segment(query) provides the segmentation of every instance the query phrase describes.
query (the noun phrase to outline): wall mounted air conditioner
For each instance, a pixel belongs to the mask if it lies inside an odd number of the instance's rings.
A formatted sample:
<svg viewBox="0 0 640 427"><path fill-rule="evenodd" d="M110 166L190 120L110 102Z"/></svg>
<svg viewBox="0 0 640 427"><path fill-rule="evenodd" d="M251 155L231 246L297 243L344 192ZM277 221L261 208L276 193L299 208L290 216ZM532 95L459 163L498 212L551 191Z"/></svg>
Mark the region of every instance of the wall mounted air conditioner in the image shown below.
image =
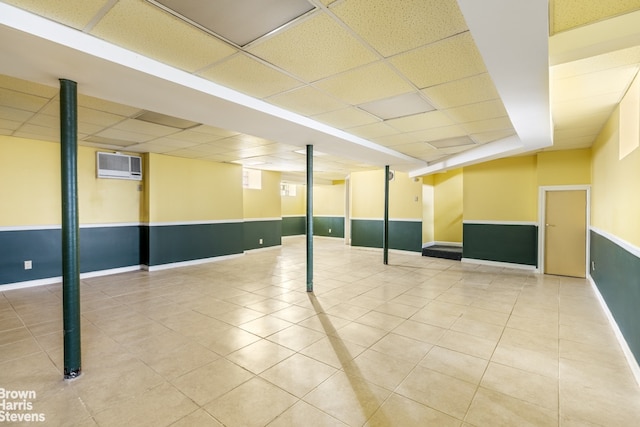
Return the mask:
<svg viewBox="0 0 640 427"><path fill-rule="evenodd" d="M97 152L97 176L100 178L113 178L117 179L142 180L142 158L138 156L133 156L116 153Z"/></svg>

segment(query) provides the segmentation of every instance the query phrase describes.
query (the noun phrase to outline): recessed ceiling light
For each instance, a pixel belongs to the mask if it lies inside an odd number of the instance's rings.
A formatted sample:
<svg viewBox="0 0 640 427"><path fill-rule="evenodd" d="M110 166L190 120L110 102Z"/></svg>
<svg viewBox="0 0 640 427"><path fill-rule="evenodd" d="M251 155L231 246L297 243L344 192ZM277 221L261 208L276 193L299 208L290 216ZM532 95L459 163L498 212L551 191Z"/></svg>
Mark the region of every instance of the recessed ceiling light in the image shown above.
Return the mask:
<svg viewBox="0 0 640 427"><path fill-rule="evenodd" d="M141 114L135 117L135 119L147 122L166 126L185 130L200 125L200 123L195 122L170 116L155 112L146 111Z"/></svg>
<svg viewBox="0 0 640 427"><path fill-rule="evenodd" d="M430 104L421 96L418 93L412 92L406 94L369 102L359 105L360 108L384 120L413 115L434 110L435 108Z"/></svg>
<svg viewBox="0 0 640 427"><path fill-rule="evenodd" d="M182 19L208 32L225 39L239 47L243 47L256 40L279 29L316 8L306 0L219 0L213 1L191 0L148 0L152 3Z"/></svg>
<svg viewBox="0 0 640 427"><path fill-rule="evenodd" d="M467 136L459 137L439 140L437 141L429 141L428 144L438 149L454 147L469 145L475 144L473 140L472 140Z"/></svg>

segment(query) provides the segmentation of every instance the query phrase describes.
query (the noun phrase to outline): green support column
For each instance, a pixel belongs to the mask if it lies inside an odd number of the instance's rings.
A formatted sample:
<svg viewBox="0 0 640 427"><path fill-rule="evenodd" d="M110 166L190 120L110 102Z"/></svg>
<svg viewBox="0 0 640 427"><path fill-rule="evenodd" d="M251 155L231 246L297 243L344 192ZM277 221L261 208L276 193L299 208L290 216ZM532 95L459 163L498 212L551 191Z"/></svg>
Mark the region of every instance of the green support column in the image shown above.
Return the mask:
<svg viewBox="0 0 640 427"><path fill-rule="evenodd" d="M79 233L77 183L77 86L76 82L64 79L60 79L61 168L62 228L62 265L63 287L64 379L72 379L78 377L81 373L80 294L79 261Z"/></svg>
<svg viewBox="0 0 640 427"><path fill-rule="evenodd" d="M385 175L384 198L384 209L383 232L383 261L386 266L388 264L389 232L389 172L389 165L385 165Z"/></svg>
<svg viewBox="0 0 640 427"><path fill-rule="evenodd" d="M313 145L307 145L306 156L307 191L306 196L307 200L306 207L306 228L307 276L306 284L307 292L313 292Z"/></svg>

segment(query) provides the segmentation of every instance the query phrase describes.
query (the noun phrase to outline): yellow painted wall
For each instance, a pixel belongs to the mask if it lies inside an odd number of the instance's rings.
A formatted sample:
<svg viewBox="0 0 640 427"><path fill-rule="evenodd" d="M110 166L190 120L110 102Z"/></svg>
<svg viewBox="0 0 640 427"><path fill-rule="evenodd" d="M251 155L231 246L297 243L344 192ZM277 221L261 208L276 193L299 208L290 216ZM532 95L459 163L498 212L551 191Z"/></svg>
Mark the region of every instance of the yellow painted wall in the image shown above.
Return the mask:
<svg viewBox="0 0 640 427"><path fill-rule="evenodd" d="M389 184L389 215L390 219L401 219L422 220L422 181L419 179L410 178L407 173L395 171L395 178Z"/></svg>
<svg viewBox="0 0 640 427"><path fill-rule="evenodd" d="M441 174L436 174L433 176L434 190L434 240L440 242L453 242L458 243L462 242L463 193L463 173L462 169L457 169Z"/></svg>
<svg viewBox="0 0 640 427"><path fill-rule="evenodd" d="M537 154L537 162L538 186L564 185L586 185L591 183L591 149L577 149L575 150L567 150L542 152Z"/></svg>
<svg viewBox="0 0 640 427"><path fill-rule="evenodd" d="M280 189L281 173L273 171L262 171L262 184L261 189L243 189L243 206L244 218L252 219L261 218L281 218L281 202Z"/></svg>
<svg viewBox="0 0 640 427"><path fill-rule="evenodd" d="M313 190L313 214L320 216L345 216L345 185L343 181L341 183L333 185L314 185Z"/></svg>
<svg viewBox="0 0 640 427"><path fill-rule="evenodd" d="M85 224L130 223L139 223L142 219L141 206L144 199L143 194L144 184L139 181L114 179L96 178L96 149L80 146L78 150L78 194L80 223ZM143 180L146 176L146 172L143 168Z"/></svg>
<svg viewBox="0 0 640 427"><path fill-rule="evenodd" d="M371 171L357 172L351 174L351 214L352 218L379 219L384 218L384 169ZM396 171L394 180L389 183L389 219L410 219L414 220L422 218L422 182L409 177L406 173Z"/></svg>
<svg viewBox="0 0 640 427"><path fill-rule="evenodd" d="M619 111L617 108L592 147L592 183L591 206L591 224L596 227L631 243L636 246L640 246L640 149L636 149L620 160L619 151Z"/></svg>
<svg viewBox="0 0 640 427"><path fill-rule="evenodd" d="M380 219L384 217L384 169L379 170L356 172L352 173L350 177L351 197L351 216L354 218L371 219Z"/></svg>
<svg viewBox="0 0 640 427"><path fill-rule="evenodd" d="M0 226L19 226L56 225L61 223L60 144L51 142L10 137L0 135L0 198L1 202L0 219ZM78 200L79 220L81 224L136 223L141 220L142 192L138 188L143 183L136 181L109 179L97 179L96 174L96 149L79 145L77 158L78 174Z"/></svg>
<svg viewBox="0 0 640 427"><path fill-rule="evenodd" d="M296 196L281 196L281 211L283 216L306 216L306 185L296 185Z"/></svg>
<svg viewBox="0 0 640 427"><path fill-rule="evenodd" d="M149 157L149 222L174 222L243 219L242 166L174 157L151 153Z"/></svg>
<svg viewBox="0 0 640 427"><path fill-rule="evenodd" d="M422 223L422 242L425 243L435 242L434 229L434 178L432 174L428 176L422 177L423 186L422 187L422 204L423 208Z"/></svg>
<svg viewBox="0 0 640 427"><path fill-rule="evenodd" d="M524 156L496 160L464 168L463 185L464 220L509 221L537 221L538 178L537 177L536 156Z"/></svg>
<svg viewBox="0 0 640 427"><path fill-rule="evenodd" d="M53 225L61 223L60 145L55 143L16 138L0 135L0 226Z"/></svg>

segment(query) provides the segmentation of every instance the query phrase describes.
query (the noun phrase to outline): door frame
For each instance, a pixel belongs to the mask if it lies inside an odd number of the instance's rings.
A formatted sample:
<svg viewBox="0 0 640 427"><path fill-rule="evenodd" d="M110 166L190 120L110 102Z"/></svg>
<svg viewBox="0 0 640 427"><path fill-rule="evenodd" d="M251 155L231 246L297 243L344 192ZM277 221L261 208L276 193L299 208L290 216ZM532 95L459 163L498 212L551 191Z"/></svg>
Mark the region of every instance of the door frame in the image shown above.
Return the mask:
<svg viewBox="0 0 640 427"><path fill-rule="evenodd" d="M589 250L590 246L590 207L591 203L590 196L591 185L561 185L557 186L539 186L538 209L539 209L538 216L539 220L538 227L538 270L541 274L545 274L545 268L544 261L545 257L546 207L546 198L547 192L554 191L586 191L586 224L585 231L586 235L585 259L585 277L589 279L590 267L590 254Z"/></svg>

